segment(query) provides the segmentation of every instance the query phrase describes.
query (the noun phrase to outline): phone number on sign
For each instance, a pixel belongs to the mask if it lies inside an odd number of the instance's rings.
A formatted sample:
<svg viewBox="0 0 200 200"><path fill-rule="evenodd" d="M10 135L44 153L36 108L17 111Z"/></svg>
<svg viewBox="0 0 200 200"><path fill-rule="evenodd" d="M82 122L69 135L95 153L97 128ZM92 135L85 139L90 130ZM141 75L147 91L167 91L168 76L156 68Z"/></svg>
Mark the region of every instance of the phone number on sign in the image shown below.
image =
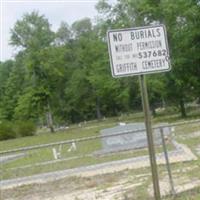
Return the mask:
<svg viewBox="0 0 200 200"><path fill-rule="evenodd" d="M138 53L138 58L140 59L153 57L162 56L168 56L167 50L163 49L163 50L147 51L141 52Z"/></svg>

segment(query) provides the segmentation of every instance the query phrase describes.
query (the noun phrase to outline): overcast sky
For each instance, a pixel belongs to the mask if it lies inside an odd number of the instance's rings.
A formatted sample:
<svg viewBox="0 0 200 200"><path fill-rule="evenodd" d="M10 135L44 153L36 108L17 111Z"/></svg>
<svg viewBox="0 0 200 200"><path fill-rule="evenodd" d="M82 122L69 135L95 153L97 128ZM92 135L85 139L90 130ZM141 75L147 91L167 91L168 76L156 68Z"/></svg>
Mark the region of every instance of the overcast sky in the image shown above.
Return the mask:
<svg viewBox="0 0 200 200"><path fill-rule="evenodd" d="M98 0L44 0L0 0L1 4L0 15L1 13L0 23L0 27L1 39L0 41L1 45L0 60L4 61L10 58L13 58L15 51L13 47L9 46L10 30L13 27L17 20L21 19L24 13L35 11L39 11L39 14L43 14L47 19L48 17L49 22L52 26L52 30L56 31L59 26L61 21L66 21L70 25L75 21L87 17L94 19L98 12L95 10L95 6ZM112 2L115 0L111 0L108 2Z"/></svg>

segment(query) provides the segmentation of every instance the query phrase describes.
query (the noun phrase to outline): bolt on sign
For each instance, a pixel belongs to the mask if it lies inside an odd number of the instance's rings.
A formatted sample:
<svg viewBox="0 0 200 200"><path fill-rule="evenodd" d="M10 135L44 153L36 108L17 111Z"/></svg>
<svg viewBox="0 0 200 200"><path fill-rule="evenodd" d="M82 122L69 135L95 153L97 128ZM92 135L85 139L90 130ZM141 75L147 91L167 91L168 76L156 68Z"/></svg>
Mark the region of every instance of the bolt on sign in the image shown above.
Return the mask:
<svg viewBox="0 0 200 200"><path fill-rule="evenodd" d="M113 77L120 77L137 75L162 72L165 71L169 71L171 68L169 57L169 52L166 31L164 25L157 25L153 26L149 26L133 28L125 29L111 30L107 32L109 53L110 57L111 69Z"/></svg>

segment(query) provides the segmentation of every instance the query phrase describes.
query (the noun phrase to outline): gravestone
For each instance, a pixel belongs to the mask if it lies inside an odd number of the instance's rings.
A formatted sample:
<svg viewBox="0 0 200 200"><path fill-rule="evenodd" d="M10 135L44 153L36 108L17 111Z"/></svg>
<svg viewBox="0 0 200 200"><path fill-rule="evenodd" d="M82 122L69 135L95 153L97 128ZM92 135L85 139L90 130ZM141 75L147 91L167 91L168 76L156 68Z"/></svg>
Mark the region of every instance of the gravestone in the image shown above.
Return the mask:
<svg viewBox="0 0 200 200"><path fill-rule="evenodd" d="M100 132L102 136L111 135L113 136L108 137L104 137L101 139L103 148L99 153L107 153L125 150L138 149L142 148L146 148L148 147L147 142L147 138L145 128L145 124L143 123L129 123L131 124L119 125L115 127L102 130ZM161 145L162 141L160 131L159 129L154 129L153 132L154 140L154 144L157 145ZM171 131L169 127L165 127L164 130L164 134L165 136L169 136ZM158 126L168 125L166 123L164 124L158 124ZM121 135L116 135L116 134L120 134Z"/></svg>

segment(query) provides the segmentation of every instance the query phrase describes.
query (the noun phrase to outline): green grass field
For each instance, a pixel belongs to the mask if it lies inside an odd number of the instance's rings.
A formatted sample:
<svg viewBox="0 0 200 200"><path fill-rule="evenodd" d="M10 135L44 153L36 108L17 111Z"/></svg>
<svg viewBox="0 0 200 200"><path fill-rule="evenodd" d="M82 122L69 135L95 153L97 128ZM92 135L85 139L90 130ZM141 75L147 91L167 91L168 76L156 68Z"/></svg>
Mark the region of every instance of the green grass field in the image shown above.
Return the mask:
<svg viewBox="0 0 200 200"><path fill-rule="evenodd" d="M98 139L81 142L77 144L77 151L73 152L68 152L70 144L62 145L62 159L58 162L48 163L48 161L53 161L54 159L52 151L52 148L59 148L58 145L46 148L31 150L27 152L21 151L27 154L27 155L14 161L6 163L1 165L1 175L3 179L25 176L41 173L83 166L111 161L118 160L135 157L137 156L148 155L147 149L143 150L131 151L110 155L102 157L96 157L93 153L99 150L101 150L102 146L100 137ZM2 142L0 146L0 151L2 151L24 147L32 146L41 144L45 144L74 139L93 136L98 136L102 129L115 126L121 121L128 123L141 121L142 113L138 113L134 115L129 115L116 118L112 118L101 121L95 121L84 124L80 128L78 125L74 125L66 131L58 132L52 134L50 133L40 133L39 135L22 138L15 139ZM157 152L162 152L162 148L157 146ZM173 145L168 144L169 149L173 149ZM46 161L47 163L43 165ZM38 164L42 163L42 165Z"/></svg>

